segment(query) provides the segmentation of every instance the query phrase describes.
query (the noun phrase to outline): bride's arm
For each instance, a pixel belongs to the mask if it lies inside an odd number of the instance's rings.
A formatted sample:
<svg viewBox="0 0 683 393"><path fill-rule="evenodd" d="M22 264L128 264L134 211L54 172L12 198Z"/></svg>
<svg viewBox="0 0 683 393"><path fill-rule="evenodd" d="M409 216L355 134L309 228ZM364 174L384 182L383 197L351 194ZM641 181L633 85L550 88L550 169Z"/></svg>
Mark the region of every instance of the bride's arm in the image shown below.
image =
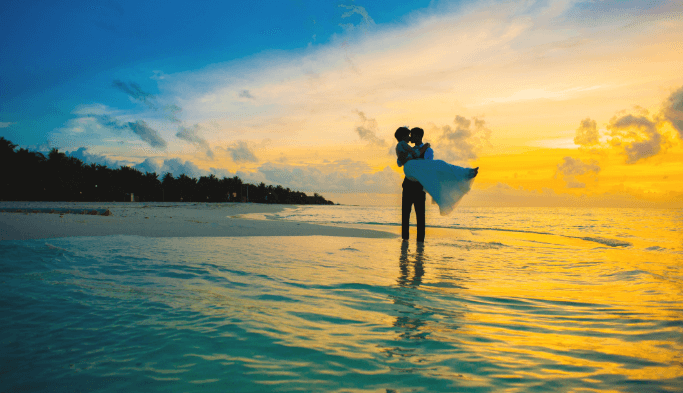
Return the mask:
<svg viewBox="0 0 683 393"><path fill-rule="evenodd" d="M408 160L419 158L419 156L423 154L426 150L430 148L430 144L426 142L416 153L414 149L412 152L403 152L397 153L398 157L399 165L399 167L404 165ZM414 156L417 155L417 157Z"/></svg>
<svg viewBox="0 0 683 393"><path fill-rule="evenodd" d="M398 156L398 160L400 164L399 166L403 166L407 161L413 158L410 153L411 152L401 152L397 154Z"/></svg>

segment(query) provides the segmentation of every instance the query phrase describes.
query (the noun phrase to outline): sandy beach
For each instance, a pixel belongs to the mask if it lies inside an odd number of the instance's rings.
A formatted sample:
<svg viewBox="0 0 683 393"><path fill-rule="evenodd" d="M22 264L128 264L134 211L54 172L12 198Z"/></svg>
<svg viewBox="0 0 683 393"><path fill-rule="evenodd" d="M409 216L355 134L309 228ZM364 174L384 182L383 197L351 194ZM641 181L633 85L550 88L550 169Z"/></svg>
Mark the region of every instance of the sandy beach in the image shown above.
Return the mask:
<svg viewBox="0 0 683 393"><path fill-rule="evenodd" d="M246 203L154 203L30 202L0 202L0 209L18 209L24 212L0 212L0 240L15 240L83 236L130 235L154 237L207 237L260 236L309 236L316 235L346 237L389 238L398 237L395 233L356 228L243 218L248 214L270 213L279 212L292 206L286 205L274 205ZM70 209L83 211L94 210L110 210L110 216L81 214L51 214L43 212L33 213L35 209Z"/></svg>

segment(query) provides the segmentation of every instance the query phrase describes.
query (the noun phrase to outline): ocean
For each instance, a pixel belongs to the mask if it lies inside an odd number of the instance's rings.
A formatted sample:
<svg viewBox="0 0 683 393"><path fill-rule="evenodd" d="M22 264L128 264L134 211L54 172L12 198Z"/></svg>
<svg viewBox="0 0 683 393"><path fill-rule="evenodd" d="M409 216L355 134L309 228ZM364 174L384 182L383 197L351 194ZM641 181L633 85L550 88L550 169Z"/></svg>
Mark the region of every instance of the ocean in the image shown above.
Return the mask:
<svg viewBox="0 0 683 393"><path fill-rule="evenodd" d="M0 392L162 391L197 392L596 392L683 392L683 209L460 208L445 218L430 206L427 217L427 238L424 245L393 239L344 238L319 236L154 238L131 236L82 237L0 242ZM250 218L370 227L398 233L400 214L398 207L303 206Z"/></svg>

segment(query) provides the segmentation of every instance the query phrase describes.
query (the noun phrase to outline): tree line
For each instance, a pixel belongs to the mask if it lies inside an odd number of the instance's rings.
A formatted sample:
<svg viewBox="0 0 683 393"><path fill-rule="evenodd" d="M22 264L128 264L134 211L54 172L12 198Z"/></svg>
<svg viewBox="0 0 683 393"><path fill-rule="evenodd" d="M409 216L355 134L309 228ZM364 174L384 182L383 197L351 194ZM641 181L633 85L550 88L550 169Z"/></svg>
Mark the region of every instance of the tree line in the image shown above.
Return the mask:
<svg viewBox="0 0 683 393"><path fill-rule="evenodd" d="M219 179L213 174L196 179L182 174L176 177L167 172L160 181L159 175L154 172L143 173L137 169L125 166L115 169L95 163L87 165L77 158L69 156L53 148L46 157L41 153L21 148L0 136L0 164L3 170L0 174L0 200L9 201L83 201L112 202L116 201L167 202L247 202L293 204L334 204L317 193L312 196L280 186L266 185L262 183L256 185L245 183L237 176Z"/></svg>

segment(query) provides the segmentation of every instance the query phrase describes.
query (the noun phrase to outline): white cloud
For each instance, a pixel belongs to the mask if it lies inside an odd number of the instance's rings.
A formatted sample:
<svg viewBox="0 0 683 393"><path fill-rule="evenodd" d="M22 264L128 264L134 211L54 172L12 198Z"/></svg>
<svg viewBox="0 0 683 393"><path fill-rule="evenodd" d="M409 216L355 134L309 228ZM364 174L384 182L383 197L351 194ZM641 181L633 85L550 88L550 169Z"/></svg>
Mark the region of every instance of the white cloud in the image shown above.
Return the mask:
<svg viewBox="0 0 683 393"><path fill-rule="evenodd" d="M81 147L76 150L71 152L67 151L64 153L67 155L78 159L82 161L85 165L95 164L102 165L112 169L115 169L124 166L130 165L132 163L129 161L112 159L104 155L97 154L88 152L88 148L84 147Z"/></svg>
<svg viewBox="0 0 683 393"><path fill-rule="evenodd" d="M146 158L144 161L133 166L133 168L137 169L143 173L154 173L161 174L161 166L158 159L150 158Z"/></svg>
<svg viewBox="0 0 683 393"><path fill-rule="evenodd" d="M681 31L680 19L662 20L601 14L602 21L585 19L591 9L605 4L585 3L573 9L574 2L512 2L477 2L459 6L457 11L440 8L437 13L416 15L405 23L375 25L363 34L340 35L326 43L298 51L263 53L250 58L170 75L158 73L160 93L154 96L128 82L117 87L139 102L154 99L164 103L176 101L178 110L169 110L174 117L181 107L185 123L202 127L201 139L196 132L183 133L184 140L197 144L228 145L222 149L236 162L259 162L253 146L244 141L271 138L275 153L296 143L308 146L358 143L356 136L370 142L393 141L392 133L399 125L448 124L427 130L425 140L434 142L437 156L453 162L474 159L488 140L488 128L497 127L508 112L543 101L569 101L614 88L616 82L610 79L617 57L627 75L645 75L637 65L647 63L631 49L650 45L641 39L643 30L654 37L665 31ZM261 165L262 171L245 174L261 181L272 179L322 190L386 190L400 184L401 175L384 170L376 173L354 162L358 170L339 173L329 170L322 165L309 166L283 155L279 163L287 166ZM123 124L145 119L169 145L170 155L178 152L173 143L177 125L164 129L147 117L91 109L89 115L108 115ZM626 140L622 134L612 136L635 162L648 154L644 147L657 147L654 136L641 131L642 140ZM361 7L347 5L348 21L368 27L374 22ZM553 113L527 113L523 123L556 121ZM106 129L83 116L72 130ZM578 141L585 143L594 141L592 130L587 128ZM371 165L379 169L393 162L394 156L383 155L383 163ZM678 101L672 100L670 119L677 119ZM669 1L671 15L679 15L681 6ZM360 127L353 111L363 108ZM380 184L376 181L396 178L395 184ZM343 153L336 157L328 157L331 163L339 163ZM624 91L641 80L625 82ZM262 161L273 160L257 150ZM564 129L574 129L573 122L569 119Z"/></svg>
<svg viewBox="0 0 683 393"><path fill-rule="evenodd" d="M208 176L210 172L199 167L191 161L186 161L177 158L160 160L158 159L149 158L133 167L143 172L156 172L161 177L167 173L169 173L176 178L182 174L197 179L202 176Z"/></svg>
<svg viewBox="0 0 683 393"><path fill-rule="evenodd" d="M176 178L182 174L190 177L197 178L213 174L220 178L238 176L246 183L256 184L263 183L271 185L281 185L286 188L309 193L315 192L360 193L400 193L403 176L387 167L383 170L375 173L363 173L359 175L358 171L367 170L367 166L363 163L346 160L339 162L330 162L319 167L294 166L269 163L262 164L255 172L247 172L239 171L235 173L219 168L201 169L191 160L173 159L148 158L132 167L143 172L155 172L162 177L168 172Z"/></svg>
<svg viewBox="0 0 683 393"><path fill-rule="evenodd" d="M16 122L0 122L0 128L6 128L14 124L16 124Z"/></svg>
<svg viewBox="0 0 683 393"><path fill-rule="evenodd" d="M455 111L466 117L486 115L488 123L495 124L492 115L479 110L494 110L526 100L571 100L614 87L613 81L600 81L613 55L639 34L637 30L617 33L619 26L628 25L633 19L593 26L582 19L567 18L565 12L572 9L574 2L515 2L507 3L472 3L454 11L443 7L431 14L415 15L407 23L377 26L365 34L349 34L302 51L286 53L278 52L263 53L250 58L200 71L168 76L164 92L180 99L185 117L193 124L216 120L220 126L205 136L212 144L228 135L238 135L242 139L273 138L276 146L293 137L312 142L333 144L349 143L348 129L358 127L348 114L358 107L387 129L376 137L386 140L397 126L404 124L446 123ZM347 5L351 16L365 18L357 6ZM648 21L652 25L651 29L662 31L656 21ZM259 98L245 100L247 96Z"/></svg>
<svg viewBox="0 0 683 393"><path fill-rule="evenodd" d="M436 138L436 142L433 147L437 156L441 159L454 163L464 163L477 158L477 154L489 141L491 134L491 130L487 128L484 120L476 118L468 119L457 114L453 122L454 126L446 125L432 128L431 133ZM426 135L424 140L428 140Z"/></svg>

